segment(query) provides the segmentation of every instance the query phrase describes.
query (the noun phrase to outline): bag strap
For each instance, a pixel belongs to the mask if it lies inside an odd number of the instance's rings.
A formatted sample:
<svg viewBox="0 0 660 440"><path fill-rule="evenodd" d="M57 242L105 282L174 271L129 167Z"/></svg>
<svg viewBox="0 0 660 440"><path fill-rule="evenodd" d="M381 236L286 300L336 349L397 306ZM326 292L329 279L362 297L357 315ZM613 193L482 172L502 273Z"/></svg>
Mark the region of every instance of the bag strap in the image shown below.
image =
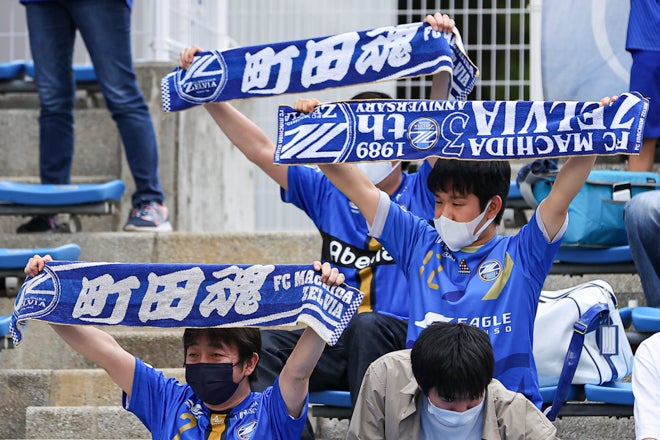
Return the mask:
<svg viewBox="0 0 660 440"><path fill-rule="evenodd" d="M533 184L541 180L550 180L549 177L555 177L559 170L557 157L550 159L537 159L523 166L519 171L516 178L516 182L522 197L526 204L531 208L536 209L539 203L536 199L533 192Z"/></svg>
<svg viewBox="0 0 660 440"><path fill-rule="evenodd" d="M609 317L609 309L607 304L603 303L597 303L588 309L573 325L573 333L558 382L556 391L551 406L545 410L545 414L550 421L554 421L567 397L577 366L579 362L584 342L585 335L594 330Z"/></svg>

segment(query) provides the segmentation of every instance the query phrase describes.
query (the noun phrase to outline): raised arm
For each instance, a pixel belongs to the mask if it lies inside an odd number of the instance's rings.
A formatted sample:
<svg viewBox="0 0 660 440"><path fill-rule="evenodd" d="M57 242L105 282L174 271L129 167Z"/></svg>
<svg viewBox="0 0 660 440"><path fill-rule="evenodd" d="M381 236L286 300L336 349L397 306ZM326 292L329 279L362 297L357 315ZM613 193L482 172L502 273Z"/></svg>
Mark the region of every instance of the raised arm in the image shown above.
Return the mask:
<svg viewBox="0 0 660 440"><path fill-rule="evenodd" d="M131 395L135 366L135 357L122 348L110 334L92 326L50 324L54 331L69 345L76 351L105 370L116 384L127 394ZM36 255L28 261L24 272L30 276L35 276L42 270L47 262L52 260L49 254L43 257Z"/></svg>
<svg viewBox="0 0 660 440"><path fill-rule="evenodd" d="M231 105L225 102L206 103L204 107L213 118L218 126L228 138L248 159L259 167L284 189L288 189L287 172L288 166L276 165L273 162L275 146L269 137L253 122ZM203 50L197 46L193 46L181 52L179 58L179 67L186 69L190 66L196 53Z"/></svg>
<svg viewBox="0 0 660 440"><path fill-rule="evenodd" d="M333 164L319 165L319 167L334 185L347 197L356 205L369 224L372 224L377 210L379 199L380 190L370 181L368 177L355 166L348 163L342 163L338 164ZM316 99L300 98L294 104L294 108L298 111L306 113L310 113L320 102Z"/></svg>
<svg viewBox="0 0 660 440"><path fill-rule="evenodd" d="M585 183L592 168L596 160L596 156L575 156L569 158L561 168L556 178L552 188L547 198L543 201L539 207L539 211L540 215L550 239L553 239L563 224L567 214L569 205ZM610 98L606 97L599 100L602 106L607 105L611 102L615 101L616 97Z"/></svg>
<svg viewBox="0 0 660 440"><path fill-rule="evenodd" d="M310 327L306 328L287 361L279 377L279 386L289 414L294 417L299 417L305 403L309 385L309 379L325 347L325 342ZM314 261L314 269L322 271L321 278L327 285L341 285L344 281L344 276L335 268L331 268L330 264Z"/></svg>
<svg viewBox="0 0 660 440"><path fill-rule="evenodd" d="M442 71L435 74L432 78L432 85L430 95L430 99L435 100L444 100L448 99L451 88L451 75L447 72ZM429 24L435 32L451 33L455 25L455 21L446 14L441 14L439 11L434 14L430 14L426 16L424 21Z"/></svg>

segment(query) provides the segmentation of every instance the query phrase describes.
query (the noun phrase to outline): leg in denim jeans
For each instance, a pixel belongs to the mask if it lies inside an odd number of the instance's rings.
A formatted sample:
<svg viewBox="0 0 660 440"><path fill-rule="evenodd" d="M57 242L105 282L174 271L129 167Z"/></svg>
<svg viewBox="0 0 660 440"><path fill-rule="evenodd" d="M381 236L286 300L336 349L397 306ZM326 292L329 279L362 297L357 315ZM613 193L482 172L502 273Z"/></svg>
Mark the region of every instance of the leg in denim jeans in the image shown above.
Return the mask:
<svg viewBox="0 0 660 440"><path fill-rule="evenodd" d="M660 190L640 193L627 202L625 209L625 221L631 253L638 271L648 306L660 307Z"/></svg>
<svg viewBox="0 0 660 440"><path fill-rule="evenodd" d="M65 2L39 2L26 4L31 47L34 59L42 111L40 119L40 158L42 183L66 183L70 181L71 165L73 154L73 107L75 88L71 65L75 29L79 30L92 59L97 77L108 107L118 127L136 187L132 200L134 207L150 201L162 203L164 196L159 180L158 159L158 147L148 108L138 87L133 67L130 39L130 25L131 11L123 0L72 0Z"/></svg>
<svg viewBox="0 0 660 440"><path fill-rule="evenodd" d="M130 33L131 12L124 1L112 0L77 0L69 3L70 12L78 28L92 59L98 80L109 110L118 127L125 150L127 160L135 182L136 190L132 198L133 206L138 206L145 202L154 201L162 203L164 198L159 179L158 156L158 149L155 132L147 106L138 86L133 68Z"/></svg>
<svg viewBox="0 0 660 440"><path fill-rule="evenodd" d="M42 183L53 184L69 184L74 150L74 129L73 108L75 96L75 87L72 66L72 58L76 26L65 7L55 2L26 3L26 13L31 51L35 66L36 80L40 103L40 114L39 118L40 134L39 152L40 156L40 175Z"/></svg>

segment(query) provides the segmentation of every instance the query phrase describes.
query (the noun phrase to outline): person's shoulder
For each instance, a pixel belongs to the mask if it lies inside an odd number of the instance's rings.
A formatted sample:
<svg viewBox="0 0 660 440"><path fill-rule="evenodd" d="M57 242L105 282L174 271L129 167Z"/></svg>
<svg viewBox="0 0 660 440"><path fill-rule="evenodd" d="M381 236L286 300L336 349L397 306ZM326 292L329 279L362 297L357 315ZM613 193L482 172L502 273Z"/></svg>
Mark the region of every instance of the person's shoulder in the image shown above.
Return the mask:
<svg viewBox="0 0 660 440"><path fill-rule="evenodd" d="M410 366L410 349L404 349L406 350L401 350L390 352L382 356L373 362L373 366L387 369L392 368L398 368L396 367L404 368Z"/></svg>
<svg viewBox="0 0 660 440"><path fill-rule="evenodd" d="M657 353L660 349L660 332L657 332L643 341L641 343L637 349L640 353L646 350L651 353Z"/></svg>

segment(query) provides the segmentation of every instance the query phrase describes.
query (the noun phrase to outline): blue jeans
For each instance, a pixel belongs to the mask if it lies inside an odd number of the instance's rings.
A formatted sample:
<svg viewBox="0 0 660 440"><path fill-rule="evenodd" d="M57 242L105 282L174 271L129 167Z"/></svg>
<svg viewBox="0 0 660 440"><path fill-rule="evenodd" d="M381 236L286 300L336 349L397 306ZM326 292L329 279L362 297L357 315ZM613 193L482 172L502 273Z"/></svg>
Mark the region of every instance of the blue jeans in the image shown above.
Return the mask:
<svg viewBox="0 0 660 440"><path fill-rule="evenodd" d="M625 223L631 252L638 271L648 306L660 307L660 190L654 190L638 194L628 201L625 208Z"/></svg>
<svg viewBox="0 0 660 440"><path fill-rule="evenodd" d="M165 197L160 184L158 165L158 147L154 129L146 103L138 87L132 61L130 30L131 11L124 0L68 0L25 3L31 51L35 65L36 80L40 102L40 174L42 183L70 183L74 146L74 125L73 110L76 90L72 66L72 58L76 28L80 33L92 60L97 78L108 108L118 128L125 150L127 161L135 182L136 190L132 197L133 206L150 201L162 203Z"/></svg>

